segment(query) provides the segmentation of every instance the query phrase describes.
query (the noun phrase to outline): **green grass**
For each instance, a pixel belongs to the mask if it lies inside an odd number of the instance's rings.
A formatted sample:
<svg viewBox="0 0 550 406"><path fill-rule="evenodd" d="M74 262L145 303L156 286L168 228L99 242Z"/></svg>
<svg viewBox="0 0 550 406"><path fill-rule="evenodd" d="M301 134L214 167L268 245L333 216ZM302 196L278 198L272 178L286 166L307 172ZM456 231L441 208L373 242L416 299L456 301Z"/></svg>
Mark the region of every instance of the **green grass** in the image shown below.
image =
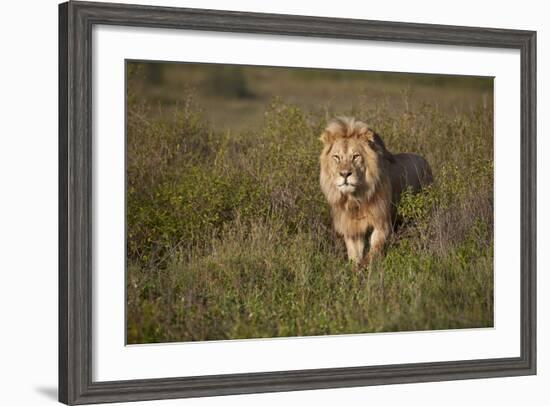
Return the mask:
<svg viewBox="0 0 550 406"><path fill-rule="evenodd" d="M203 111L219 83L206 88L204 96L181 93L177 104L156 99L159 79L149 86L131 69L128 103L127 160L127 251L128 255L127 304L127 343L209 340L392 331L484 327L493 326L493 137L492 108L478 96L487 90L487 83L472 93L470 108L443 108L430 97L413 98L396 80L373 75L380 87L386 83L391 95L375 98L359 93L352 100L314 109L309 102L292 103L288 98L265 98L254 84L254 74L243 77L230 70L229 81L238 76L238 88L218 97L231 104L244 96L252 111L262 111L257 123L243 128L237 114L236 122L221 126ZM332 231L329 210L318 186L319 132L334 113L357 115L378 131L391 151L420 153L430 162L437 182L419 195L406 194L398 209L403 223L391 240L384 258L361 272L354 272L346 257L343 241ZM454 99L452 82L438 80L436 88L427 88L425 76L412 89L423 96L440 92L440 99ZM283 73L286 82L316 87L326 76ZM333 87L336 100L349 90L349 83L338 76ZM204 79L196 68L198 84Z"/></svg>

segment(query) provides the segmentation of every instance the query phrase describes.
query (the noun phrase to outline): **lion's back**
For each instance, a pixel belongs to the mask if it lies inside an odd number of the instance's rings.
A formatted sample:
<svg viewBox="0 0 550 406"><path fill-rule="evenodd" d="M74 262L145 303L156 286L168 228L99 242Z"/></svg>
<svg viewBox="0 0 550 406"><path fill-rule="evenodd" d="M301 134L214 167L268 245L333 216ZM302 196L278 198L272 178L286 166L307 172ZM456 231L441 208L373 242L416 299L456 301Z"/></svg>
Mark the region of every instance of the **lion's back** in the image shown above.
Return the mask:
<svg viewBox="0 0 550 406"><path fill-rule="evenodd" d="M399 153L393 155L394 162L390 164L390 175L393 189L394 200L398 200L400 195L406 188L410 187L413 192L418 192L425 186L431 184L433 181L433 177L431 169L428 162L422 156L411 153Z"/></svg>

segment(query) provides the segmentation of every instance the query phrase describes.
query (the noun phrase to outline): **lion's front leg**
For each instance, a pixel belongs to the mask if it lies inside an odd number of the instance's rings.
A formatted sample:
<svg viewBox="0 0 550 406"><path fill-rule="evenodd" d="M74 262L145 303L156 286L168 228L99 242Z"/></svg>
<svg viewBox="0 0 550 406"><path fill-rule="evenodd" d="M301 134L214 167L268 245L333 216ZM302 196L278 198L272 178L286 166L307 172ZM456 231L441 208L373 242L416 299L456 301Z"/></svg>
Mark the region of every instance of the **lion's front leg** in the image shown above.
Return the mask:
<svg viewBox="0 0 550 406"><path fill-rule="evenodd" d="M356 264L360 264L363 258L364 244L365 246L364 240L364 236L360 235L361 236L345 236L344 238L346 246L349 259Z"/></svg>
<svg viewBox="0 0 550 406"><path fill-rule="evenodd" d="M370 237L370 249L365 261L367 265L370 263L383 252L386 243L391 232L391 227L388 223L374 229Z"/></svg>

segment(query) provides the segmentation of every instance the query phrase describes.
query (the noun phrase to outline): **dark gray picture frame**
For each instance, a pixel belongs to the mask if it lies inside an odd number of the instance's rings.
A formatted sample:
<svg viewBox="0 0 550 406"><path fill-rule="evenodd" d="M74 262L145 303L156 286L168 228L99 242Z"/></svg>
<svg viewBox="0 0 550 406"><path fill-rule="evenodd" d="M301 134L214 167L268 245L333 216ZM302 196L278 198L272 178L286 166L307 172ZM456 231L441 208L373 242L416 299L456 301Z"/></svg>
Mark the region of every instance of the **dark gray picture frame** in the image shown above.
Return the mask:
<svg viewBox="0 0 550 406"><path fill-rule="evenodd" d="M529 375L536 373L536 32L525 31L298 16L82 2L70 2L59 5L59 401L68 404L80 404L299 390L494 377ZM95 24L267 34L450 45L519 49L521 56L521 196L521 351L518 358L508 358L306 370L121 381L96 382L92 380L92 214L92 101L91 96L92 28Z"/></svg>

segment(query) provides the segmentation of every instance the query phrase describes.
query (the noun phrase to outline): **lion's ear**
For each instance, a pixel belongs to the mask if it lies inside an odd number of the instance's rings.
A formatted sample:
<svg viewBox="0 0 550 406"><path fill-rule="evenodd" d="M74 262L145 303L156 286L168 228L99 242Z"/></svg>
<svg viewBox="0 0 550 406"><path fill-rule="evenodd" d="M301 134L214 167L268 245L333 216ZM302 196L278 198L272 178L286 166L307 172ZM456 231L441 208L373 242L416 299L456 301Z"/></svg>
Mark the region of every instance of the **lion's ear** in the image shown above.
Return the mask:
<svg viewBox="0 0 550 406"><path fill-rule="evenodd" d="M320 135L319 139L326 147L326 145L330 145L333 143L335 138L333 133L326 130Z"/></svg>
<svg viewBox="0 0 550 406"><path fill-rule="evenodd" d="M366 134L368 143L371 148L385 158L390 162L394 163L395 159L392 153L388 151L382 139L378 134L373 131L369 129Z"/></svg>

